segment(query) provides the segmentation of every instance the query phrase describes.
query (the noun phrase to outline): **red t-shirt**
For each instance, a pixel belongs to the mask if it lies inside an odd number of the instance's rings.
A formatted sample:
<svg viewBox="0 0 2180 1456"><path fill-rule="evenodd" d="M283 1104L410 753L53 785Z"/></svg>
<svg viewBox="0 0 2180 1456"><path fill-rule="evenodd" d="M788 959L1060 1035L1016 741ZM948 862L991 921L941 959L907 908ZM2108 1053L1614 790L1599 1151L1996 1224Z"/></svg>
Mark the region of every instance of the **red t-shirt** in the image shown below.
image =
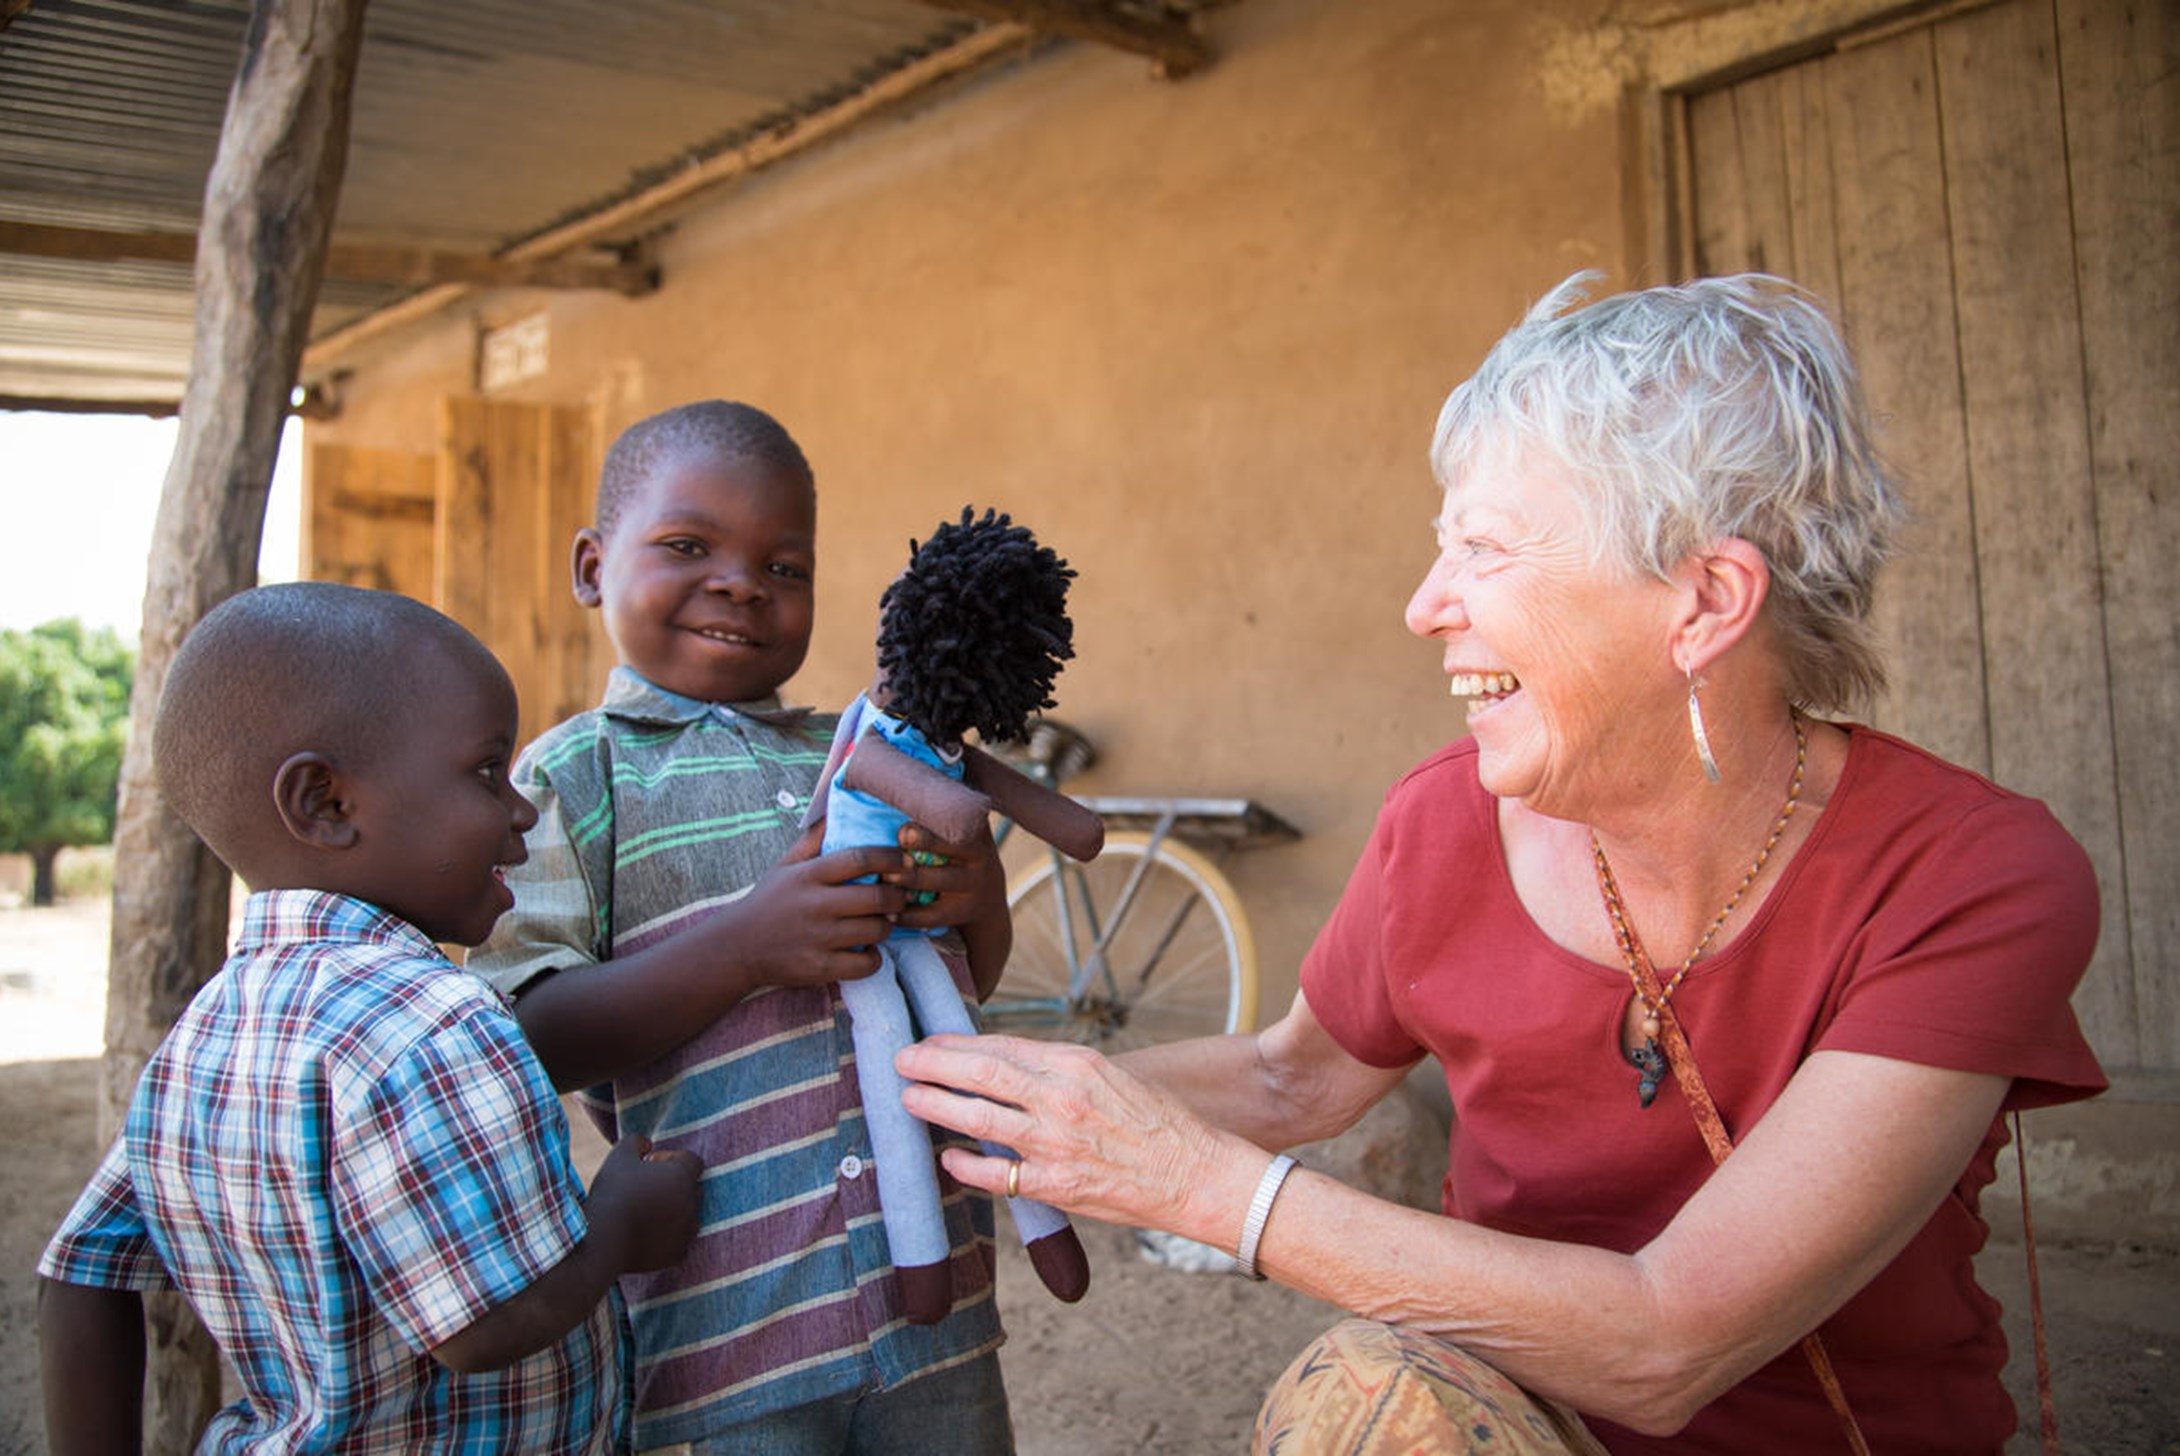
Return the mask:
<svg viewBox="0 0 2180 1456"><path fill-rule="evenodd" d="M2098 890L2086 856L2043 806L1877 731L1852 726L1848 763L1817 825L1748 926L1691 970L1672 1000L1730 1133L1738 1138L1763 1114L1812 1051L1844 1050L2015 1078L2006 1106L2020 1109L2094 1096L2106 1083L2068 1004L2098 936ZM1464 739L1426 760L1394 786L1344 896L1303 964L1301 982L1315 1016L1350 1054L1373 1066L1400 1067L1429 1052L1444 1066L1454 1111L1445 1214L1504 1231L1631 1252L1655 1236L1713 1168L1688 1107L1669 1076L1646 1111L1618 1038L1632 986L1623 967L1591 963L1548 940L1522 908L1505 867L1493 798L1478 785L1473 741ZM1971 1259L1988 1233L1976 1207L2006 1133L1996 1121L1969 1168L1910 1246L1823 1326L1825 1341L1863 1431L1877 1452L1999 1452L2016 1419L1999 1377L2007 1354L1995 1304L1975 1283ZM1597 1434L1615 1452L1838 1453L1846 1441L1801 1352L1794 1348L1704 1410L1682 1434L1660 1442L1600 1423Z"/></svg>

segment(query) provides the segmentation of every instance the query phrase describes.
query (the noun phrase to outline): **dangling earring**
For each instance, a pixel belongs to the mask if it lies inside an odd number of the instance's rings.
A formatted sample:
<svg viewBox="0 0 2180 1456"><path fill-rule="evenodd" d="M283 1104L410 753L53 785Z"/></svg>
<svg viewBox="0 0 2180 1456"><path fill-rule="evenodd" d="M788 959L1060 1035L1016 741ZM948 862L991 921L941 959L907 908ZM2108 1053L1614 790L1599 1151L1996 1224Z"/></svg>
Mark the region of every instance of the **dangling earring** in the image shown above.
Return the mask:
<svg viewBox="0 0 2180 1456"><path fill-rule="evenodd" d="M1709 743L1699 702L1698 689L1701 684L1691 668L1688 672L1689 691L1688 708L1691 729L1697 754L1706 777L1713 784L1720 782L1721 773Z"/></svg>

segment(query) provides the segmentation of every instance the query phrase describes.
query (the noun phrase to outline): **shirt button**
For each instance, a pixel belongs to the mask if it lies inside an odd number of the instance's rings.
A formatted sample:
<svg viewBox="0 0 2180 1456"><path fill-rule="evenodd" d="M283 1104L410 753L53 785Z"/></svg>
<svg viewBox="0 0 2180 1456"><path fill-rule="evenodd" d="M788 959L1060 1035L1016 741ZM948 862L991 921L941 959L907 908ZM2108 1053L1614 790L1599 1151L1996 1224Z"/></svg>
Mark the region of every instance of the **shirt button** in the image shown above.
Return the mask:
<svg viewBox="0 0 2180 1456"><path fill-rule="evenodd" d="M798 798L792 791L782 788L776 795L776 802L782 810L793 810L798 805Z"/></svg>
<svg viewBox="0 0 2180 1456"><path fill-rule="evenodd" d="M844 1156L839 1165L839 1172L842 1177L852 1181L859 1178L865 1167L865 1162L858 1156L852 1153Z"/></svg>

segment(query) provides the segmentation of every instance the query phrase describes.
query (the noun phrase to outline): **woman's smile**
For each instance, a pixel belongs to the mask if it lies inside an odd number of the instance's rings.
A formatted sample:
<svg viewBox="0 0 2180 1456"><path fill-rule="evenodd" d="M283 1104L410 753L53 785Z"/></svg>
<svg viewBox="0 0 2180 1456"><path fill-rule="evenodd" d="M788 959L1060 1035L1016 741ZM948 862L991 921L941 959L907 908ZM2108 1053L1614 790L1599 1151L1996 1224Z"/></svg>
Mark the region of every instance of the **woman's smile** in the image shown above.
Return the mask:
<svg viewBox="0 0 2180 1456"><path fill-rule="evenodd" d="M1471 722L1519 693L1522 687L1514 674L1505 672L1483 672L1456 670L1450 674L1450 691L1452 696L1468 699L1466 718Z"/></svg>

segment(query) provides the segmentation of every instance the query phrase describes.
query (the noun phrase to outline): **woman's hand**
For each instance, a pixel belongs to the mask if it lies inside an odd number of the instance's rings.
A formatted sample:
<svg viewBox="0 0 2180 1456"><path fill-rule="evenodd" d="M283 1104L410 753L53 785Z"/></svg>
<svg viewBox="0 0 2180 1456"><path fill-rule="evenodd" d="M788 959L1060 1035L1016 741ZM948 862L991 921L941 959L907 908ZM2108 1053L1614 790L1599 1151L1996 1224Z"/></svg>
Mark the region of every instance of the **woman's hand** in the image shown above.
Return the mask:
<svg viewBox="0 0 2180 1456"><path fill-rule="evenodd" d="M1230 1249L1267 1154L1244 1140L1215 1130L1174 1099L1086 1048L997 1035L972 1038L948 1035L929 1038L898 1053L895 1065L908 1081L903 1104L919 1118L1015 1149L1021 1161L1018 1193L1072 1212L1126 1225L1158 1228ZM966 1185L1006 1194L1011 1160L951 1147L941 1157L946 1170Z"/></svg>

